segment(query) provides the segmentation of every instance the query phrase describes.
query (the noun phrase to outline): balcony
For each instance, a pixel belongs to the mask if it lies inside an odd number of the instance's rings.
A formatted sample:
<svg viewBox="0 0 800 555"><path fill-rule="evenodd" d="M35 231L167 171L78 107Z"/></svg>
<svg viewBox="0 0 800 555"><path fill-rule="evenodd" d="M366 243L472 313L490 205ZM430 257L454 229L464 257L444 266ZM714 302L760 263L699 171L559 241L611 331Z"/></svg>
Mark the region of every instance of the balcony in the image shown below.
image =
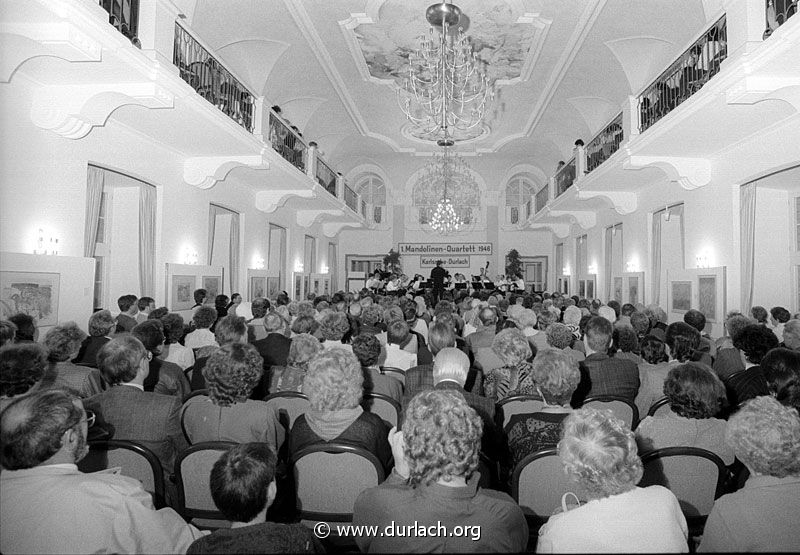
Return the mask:
<svg viewBox="0 0 800 555"><path fill-rule="evenodd" d="M348 207L354 212L358 213L358 197L354 191L346 183L344 186L344 201L346 206Z"/></svg>
<svg viewBox="0 0 800 555"><path fill-rule="evenodd" d="M576 176L576 159L574 156L570 161L560 168L554 177L555 185L555 191L554 198L558 197L568 190L574 183Z"/></svg>
<svg viewBox="0 0 800 555"><path fill-rule="evenodd" d="M590 172L597 168L619 149L624 137L622 122L622 113L620 113L593 139L585 146L586 156L586 173Z"/></svg>
<svg viewBox="0 0 800 555"><path fill-rule="evenodd" d="M316 180L326 191L335 197L336 195L336 173L319 157L317 158L316 173Z"/></svg>
<svg viewBox="0 0 800 555"><path fill-rule="evenodd" d="M763 38L766 39L780 26L785 24L789 18L796 14L798 10L798 0L770 0L766 0L766 18L767 26L764 32Z"/></svg>
<svg viewBox="0 0 800 555"><path fill-rule="evenodd" d="M269 141L273 149L302 172L306 172L308 148L298 133L278 116L274 112L270 112L269 119Z"/></svg>
<svg viewBox="0 0 800 555"><path fill-rule="evenodd" d="M549 199L549 187L545 186L535 194L534 200L535 202L535 209L534 214L539 213L546 205Z"/></svg>
<svg viewBox="0 0 800 555"><path fill-rule="evenodd" d="M139 0L99 0L99 4L109 15L109 23L119 31L124 36L131 40L134 45L141 49L141 43L138 37L139 13Z"/></svg>

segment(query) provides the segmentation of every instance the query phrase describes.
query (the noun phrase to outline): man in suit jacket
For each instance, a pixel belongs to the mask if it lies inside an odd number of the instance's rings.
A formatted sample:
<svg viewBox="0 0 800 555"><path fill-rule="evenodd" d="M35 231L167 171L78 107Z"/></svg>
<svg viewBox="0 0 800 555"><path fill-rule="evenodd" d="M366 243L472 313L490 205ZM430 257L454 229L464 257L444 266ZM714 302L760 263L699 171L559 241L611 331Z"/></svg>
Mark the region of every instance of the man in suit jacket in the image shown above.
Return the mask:
<svg viewBox="0 0 800 555"><path fill-rule="evenodd" d="M169 396L156 393L145 392L143 384L149 372L149 361L152 356L138 339L130 335L124 335L110 341L100 350L97 360L100 371L112 388L87 399L85 405L87 409L94 411L100 424L112 432L113 439L131 440L141 442L158 456L167 475L171 474L176 456L188 446L180 424L181 399L176 396Z"/></svg>
<svg viewBox="0 0 800 555"><path fill-rule="evenodd" d="M252 342L253 346L258 350L264 360L264 371L261 382L254 390L253 394L253 398L261 399L265 396L270 382L272 366L286 366L291 340L282 333L284 326L284 322L280 315L274 312L270 312L264 318L264 323L267 333L266 337ZM262 395L258 398L256 395Z"/></svg>
<svg viewBox="0 0 800 555"><path fill-rule="evenodd" d="M475 353L479 348L486 347L491 347L493 339L496 334L497 314L491 307L483 307L480 311L478 316L481 326L477 331L467 336L465 340L468 349L470 362L474 362Z"/></svg>
<svg viewBox="0 0 800 555"><path fill-rule="evenodd" d="M606 318L597 316L590 319L587 324L585 337L586 359L580 363L581 380L572 398L571 406L576 407L580 406L585 398L595 396L615 396L634 402L640 386L639 371L636 363L628 359L612 358L606 354L612 338L612 325Z"/></svg>

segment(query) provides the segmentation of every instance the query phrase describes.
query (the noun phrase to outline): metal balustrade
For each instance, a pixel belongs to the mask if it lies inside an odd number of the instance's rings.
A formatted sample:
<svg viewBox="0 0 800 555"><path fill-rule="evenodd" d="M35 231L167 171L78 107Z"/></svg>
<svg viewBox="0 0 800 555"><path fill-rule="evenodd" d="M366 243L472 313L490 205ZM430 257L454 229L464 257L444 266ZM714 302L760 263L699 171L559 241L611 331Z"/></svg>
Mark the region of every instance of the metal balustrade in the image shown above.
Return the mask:
<svg viewBox="0 0 800 555"><path fill-rule="evenodd" d="M558 197L571 187L574 182L576 175L576 159L572 158L567 164L558 171L554 177L555 181L555 197Z"/></svg>
<svg viewBox="0 0 800 555"><path fill-rule="evenodd" d="M356 193L349 186L345 184L344 187L344 200L346 205L352 210L357 213L358 211L358 202Z"/></svg>
<svg viewBox="0 0 800 555"><path fill-rule="evenodd" d="M766 8L766 28L763 37L765 39L771 35L778 27L786 23L788 19L798 12L798 0L766 0L765 4Z"/></svg>
<svg viewBox="0 0 800 555"><path fill-rule="evenodd" d="M99 0L99 4L109 15L109 23L113 26L136 46L142 48L138 38L139 0Z"/></svg>
<svg viewBox="0 0 800 555"><path fill-rule="evenodd" d="M701 37L696 41L653 82L639 95L639 129L642 133L694 94L715 75L720 71L720 64L727 56L727 36L726 17L723 16Z"/></svg>
<svg viewBox="0 0 800 555"><path fill-rule="evenodd" d="M586 173L590 172L598 167L614 153L618 150L623 139L622 116L621 112L593 139L585 146L586 158Z"/></svg>
<svg viewBox="0 0 800 555"><path fill-rule="evenodd" d="M326 191L335 197L336 195L336 173L319 157L317 157L316 174L316 180Z"/></svg>
<svg viewBox="0 0 800 555"><path fill-rule="evenodd" d="M549 199L549 187L545 186L535 194L534 201L535 199L535 213L540 212L546 205Z"/></svg>
<svg viewBox="0 0 800 555"><path fill-rule="evenodd" d="M366 201L362 200L361 201L361 214L366 220L367 214L367 205Z"/></svg>
<svg viewBox="0 0 800 555"><path fill-rule="evenodd" d="M308 147L294 130L273 112L270 112L269 123L269 141L273 149L277 152L285 159L294 165L303 172L305 172L307 160Z"/></svg>
<svg viewBox="0 0 800 555"><path fill-rule="evenodd" d="M253 131L253 121L254 95L249 91L205 48L184 28L176 22L175 29L173 63L179 70L181 78L186 82L199 94L237 123L249 131Z"/></svg>

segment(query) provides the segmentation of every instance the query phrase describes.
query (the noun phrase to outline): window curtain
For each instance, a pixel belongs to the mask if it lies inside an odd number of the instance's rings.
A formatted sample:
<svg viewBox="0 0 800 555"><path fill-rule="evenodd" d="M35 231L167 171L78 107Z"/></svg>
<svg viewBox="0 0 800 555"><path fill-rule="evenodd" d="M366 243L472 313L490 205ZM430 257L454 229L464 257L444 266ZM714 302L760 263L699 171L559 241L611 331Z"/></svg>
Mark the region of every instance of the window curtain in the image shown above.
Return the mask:
<svg viewBox="0 0 800 555"><path fill-rule="evenodd" d="M685 228L684 207L683 203L670 208L670 213L674 216L680 217L680 222L681 264L681 268L686 269L685 241Z"/></svg>
<svg viewBox="0 0 800 555"><path fill-rule="evenodd" d="M651 251L652 255L652 287L653 295L652 302L660 306L661 261L661 244L662 218L665 214L665 211L654 212L652 219L652 247Z"/></svg>
<svg viewBox="0 0 800 555"><path fill-rule="evenodd" d="M239 275L239 267L240 221L240 217L239 213L231 212L230 251L230 278L229 282L231 290L231 295L237 292Z"/></svg>
<svg viewBox="0 0 800 555"><path fill-rule="evenodd" d="M100 211L105 179L105 172L100 168L93 166L88 166L87 183L86 209L84 239L84 257L90 258L94 257L97 239Z"/></svg>
<svg viewBox="0 0 800 555"><path fill-rule="evenodd" d="M613 234L614 226L605 229L605 254L604 275L606 295L606 302L612 299L613 289L612 285L613 263Z"/></svg>
<svg viewBox="0 0 800 555"><path fill-rule="evenodd" d="M743 314L749 314L752 307L754 285L755 235L756 213L756 182L742 186L740 192L740 242L742 275L741 298L741 306Z"/></svg>
<svg viewBox="0 0 800 555"><path fill-rule="evenodd" d="M139 206L139 276L141 296L154 296L155 245L156 211L156 188L142 183L140 187Z"/></svg>
<svg viewBox="0 0 800 555"><path fill-rule="evenodd" d="M226 213L226 210L214 204L210 204L209 216L207 260L205 264L211 265L215 235L216 223L216 215Z"/></svg>

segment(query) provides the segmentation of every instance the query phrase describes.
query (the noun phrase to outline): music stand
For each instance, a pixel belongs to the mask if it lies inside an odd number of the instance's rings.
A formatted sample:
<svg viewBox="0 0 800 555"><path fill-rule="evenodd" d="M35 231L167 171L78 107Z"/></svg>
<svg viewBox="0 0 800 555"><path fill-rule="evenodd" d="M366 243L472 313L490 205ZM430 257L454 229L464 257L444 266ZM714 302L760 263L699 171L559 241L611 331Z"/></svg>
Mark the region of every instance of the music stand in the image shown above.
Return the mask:
<svg viewBox="0 0 800 555"><path fill-rule="evenodd" d="M479 290L484 288L482 282L478 281L473 281L471 285L474 290Z"/></svg>
<svg viewBox="0 0 800 555"><path fill-rule="evenodd" d="M468 288L468 284L466 283L455 283L454 286L455 289L466 289Z"/></svg>

